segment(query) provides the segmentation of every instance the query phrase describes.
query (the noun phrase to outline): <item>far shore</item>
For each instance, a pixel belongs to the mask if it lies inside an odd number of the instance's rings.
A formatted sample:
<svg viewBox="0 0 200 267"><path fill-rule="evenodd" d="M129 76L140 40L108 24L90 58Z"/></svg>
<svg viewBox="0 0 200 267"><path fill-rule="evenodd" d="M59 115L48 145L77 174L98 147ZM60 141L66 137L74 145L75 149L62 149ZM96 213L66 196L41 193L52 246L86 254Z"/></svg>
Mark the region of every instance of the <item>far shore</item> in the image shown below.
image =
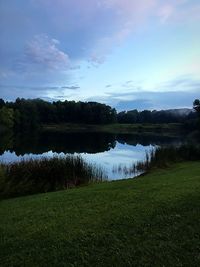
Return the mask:
<svg viewBox="0 0 200 267"><path fill-rule="evenodd" d="M42 126L42 129L46 131L53 131L74 132L97 132L118 133L124 134L128 133L146 132L167 133L165 132L172 133L179 133L182 129L182 124L180 123L175 123L153 124L144 124L140 123L136 124L118 124L120 123L110 124L95 125L89 124L78 124L68 123L64 123L62 124L46 124Z"/></svg>

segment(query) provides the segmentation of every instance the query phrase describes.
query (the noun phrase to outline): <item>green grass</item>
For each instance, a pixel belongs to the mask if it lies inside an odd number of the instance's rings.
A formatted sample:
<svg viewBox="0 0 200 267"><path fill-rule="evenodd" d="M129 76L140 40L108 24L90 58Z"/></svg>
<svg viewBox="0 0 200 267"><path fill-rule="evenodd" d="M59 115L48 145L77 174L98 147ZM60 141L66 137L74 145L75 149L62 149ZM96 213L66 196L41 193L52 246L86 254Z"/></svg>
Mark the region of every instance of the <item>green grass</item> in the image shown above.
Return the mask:
<svg viewBox="0 0 200 267"><path fill-rule="evenodd" d="M154 171L145 176L134 179L112 182L107 182L86 187L1 201L0 206L0 221L1 245L0 250L1 266L31 266L35 267L54 266L121 266L173 266L200 266L200 162L186 162L174 165L168 169Z"/></svg>
<svg viewBox="0 0 200 267"><path fill-rule="evenodd" d="M44 125L42 130L53 131L76 132L94 132L121 133L125 134L126 133L132 133L140 131L147 132L157 131L161 133L166 131L169 132L180 132L182 124L177 123L153 124L118 124L120 123L101 125L97 125L77 124L73 124L68 123L64 124L52 124Z"/></svg>

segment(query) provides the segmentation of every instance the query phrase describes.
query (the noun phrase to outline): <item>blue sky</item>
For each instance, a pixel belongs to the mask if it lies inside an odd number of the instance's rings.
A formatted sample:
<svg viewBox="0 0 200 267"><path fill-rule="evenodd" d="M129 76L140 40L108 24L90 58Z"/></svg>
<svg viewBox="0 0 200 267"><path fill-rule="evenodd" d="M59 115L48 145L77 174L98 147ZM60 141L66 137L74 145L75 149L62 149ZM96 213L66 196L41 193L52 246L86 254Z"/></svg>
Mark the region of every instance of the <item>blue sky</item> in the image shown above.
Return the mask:
<svg viewBox="0 0 200 267"><path fill-rule="evenodd" d="M9 100L13 100L17 97L32 98L38 97L49 100L65 100L100 101L121 109L161 109L185 107L191 107L193 99L200 97L200 2L196 0L101 0L4 0L0 0L0 97Z"/></svg>

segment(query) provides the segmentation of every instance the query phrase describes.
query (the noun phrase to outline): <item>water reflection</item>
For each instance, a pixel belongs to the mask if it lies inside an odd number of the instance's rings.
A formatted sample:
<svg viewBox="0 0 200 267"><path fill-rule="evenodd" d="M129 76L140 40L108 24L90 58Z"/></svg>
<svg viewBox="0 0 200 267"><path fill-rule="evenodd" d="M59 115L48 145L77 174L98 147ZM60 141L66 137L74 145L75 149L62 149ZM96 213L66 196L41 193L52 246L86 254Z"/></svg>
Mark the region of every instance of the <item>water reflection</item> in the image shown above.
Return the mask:
<svg viewBox="0 0 200 267"><path fill-rule="evenodd" d="M122 168L129 168L132 164L144 159L146 151L147 152L157 145L181 144L184 138L164 136L152 134L127 134L95 133L71 133L49 132L36 132L29 134L13 135L8 133L5 135L0 137L0 160L7 162L17 161L23 158L38 158L42 156L52 157L53 155L60 156L67 154L81 154L83 158L90 162L101 165L107 172L107 175L112 179L116 179L128 177L129 174L113 172L113 169L116 169L121 163Z"/></svg>
<svg viewBox="0 0 200 267"><path fill-rule="evenodd" d="M175 137L163 136L151 134L122 134L100 133L92 132L94 133L80 133L40 132L33 133L14 135L10 132L0 136L0 155L4 154L5 151L15 152L16 156L22 156L26 154L41 154L50 151L57 153L96 153L108 151L116 146L117 142L123 144L123 145L127 144L132 146L136 146L138 144L145 146L156 145L177 144L183 141L180 137Z"/></svg>

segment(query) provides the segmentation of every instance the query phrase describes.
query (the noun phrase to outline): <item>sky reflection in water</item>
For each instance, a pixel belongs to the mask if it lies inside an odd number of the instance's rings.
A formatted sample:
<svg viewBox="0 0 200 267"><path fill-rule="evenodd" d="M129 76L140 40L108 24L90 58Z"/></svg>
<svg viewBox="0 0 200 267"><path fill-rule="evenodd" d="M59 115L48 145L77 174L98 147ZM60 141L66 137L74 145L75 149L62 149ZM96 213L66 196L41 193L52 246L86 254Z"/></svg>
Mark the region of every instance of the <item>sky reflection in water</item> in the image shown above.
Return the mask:
<svg viewBox="0 0 200 267"><path fill-rule="evenodd" d="M113 172L113 168L114 169L118 168L119 164L122 167L130 167L132 164L145 158L145 153L151 150L154 147L151 145L147 146L139 145L133 146L117 142L115 148L112 148L108 151L93 154L89 153L73 153L76 155L81 155L87 162L98 165L102 166L106 172L109 179L118 179L127 178L131 176L128 174L117 172ZM19 161L23 159L47 157L60 156L64 156L64 153L57 153L50 151L45 153L39 154L26 154L22 156L17 156L15 152L5 151L1 157L0 155L0 160L7 163L15 161Z"/></svg>

